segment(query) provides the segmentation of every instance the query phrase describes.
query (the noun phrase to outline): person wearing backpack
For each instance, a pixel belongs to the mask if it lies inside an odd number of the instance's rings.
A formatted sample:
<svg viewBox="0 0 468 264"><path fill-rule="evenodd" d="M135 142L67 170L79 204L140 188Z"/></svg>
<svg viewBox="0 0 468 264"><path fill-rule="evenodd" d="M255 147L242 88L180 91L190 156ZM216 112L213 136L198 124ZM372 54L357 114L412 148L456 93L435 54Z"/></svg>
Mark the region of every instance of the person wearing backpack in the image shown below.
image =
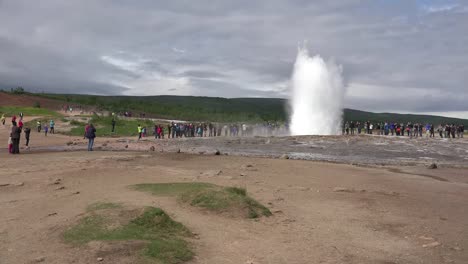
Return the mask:
<svg viewBox="0 0 468 264"><path fill-rule="evenodd" d="M96 130L93 124L89 124L89 125L86 131L86 137L88 140L88 151L93 151L94 140L96 136Z"/></svg>

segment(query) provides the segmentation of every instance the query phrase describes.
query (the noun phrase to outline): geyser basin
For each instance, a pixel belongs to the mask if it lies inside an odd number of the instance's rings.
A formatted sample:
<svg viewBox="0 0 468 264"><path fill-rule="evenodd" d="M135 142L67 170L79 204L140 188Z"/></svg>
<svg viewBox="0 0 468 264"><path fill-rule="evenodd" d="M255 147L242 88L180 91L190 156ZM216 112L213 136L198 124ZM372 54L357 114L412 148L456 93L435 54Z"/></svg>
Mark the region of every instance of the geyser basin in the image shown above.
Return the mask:
<svg viewBox="0 0 468 264"><path fill-rule="evenodd" d="M342 68L332 62L326 62L319 56L310 57L306 48L299 48L297 58L295 64L291 82L291 95L290 102L292 110L290 120L290 131L292 135L336 135L340 133L341 129L343 109L343 103L345 92L342 77Z"/></svg>

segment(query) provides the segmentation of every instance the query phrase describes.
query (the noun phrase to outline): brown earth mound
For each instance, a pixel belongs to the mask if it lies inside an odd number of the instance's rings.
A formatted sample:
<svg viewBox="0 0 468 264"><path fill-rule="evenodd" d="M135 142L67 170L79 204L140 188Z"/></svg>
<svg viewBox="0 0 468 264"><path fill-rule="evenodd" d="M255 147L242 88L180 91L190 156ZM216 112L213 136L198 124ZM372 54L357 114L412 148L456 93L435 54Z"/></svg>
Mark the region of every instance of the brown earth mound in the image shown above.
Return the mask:
<svg viewBox="0 0 468 264"><path fill-rule="evenodd" d="M0 106L8 106L29 107L33 107L36 103L36 102L40 104L41 108L44 108L52 110L60 110L61 108L67 102L52 99L44 98L32 95L25 94L21 95L5 93L6 92L0 92Z"/></svg>

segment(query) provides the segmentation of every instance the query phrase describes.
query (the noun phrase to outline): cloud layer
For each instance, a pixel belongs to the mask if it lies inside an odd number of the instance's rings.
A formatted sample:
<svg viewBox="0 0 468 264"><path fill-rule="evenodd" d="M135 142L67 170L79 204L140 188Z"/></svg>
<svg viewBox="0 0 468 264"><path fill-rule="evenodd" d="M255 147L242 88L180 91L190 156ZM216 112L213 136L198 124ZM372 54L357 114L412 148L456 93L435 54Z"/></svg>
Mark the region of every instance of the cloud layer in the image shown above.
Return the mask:
<svg viewBox="0 0 468 264"><path fill-rule="evenodd" d="M35 1L17 0L0 0L0 87L24 86L27 90L52 92L106 94L146 95L165 94L234 97L287 97L290 77L299 42L307 40L311 53L318 53L343 65L346 83L348 87L347 106L364 110L410 112L433 112L468 111L468 56L468 5L456 0L405 0L387 1L383 0L295 1L265 0L253 1L241 0L235 1L181 0L177 1L73 0L66 1L50 0Z"/></svg>

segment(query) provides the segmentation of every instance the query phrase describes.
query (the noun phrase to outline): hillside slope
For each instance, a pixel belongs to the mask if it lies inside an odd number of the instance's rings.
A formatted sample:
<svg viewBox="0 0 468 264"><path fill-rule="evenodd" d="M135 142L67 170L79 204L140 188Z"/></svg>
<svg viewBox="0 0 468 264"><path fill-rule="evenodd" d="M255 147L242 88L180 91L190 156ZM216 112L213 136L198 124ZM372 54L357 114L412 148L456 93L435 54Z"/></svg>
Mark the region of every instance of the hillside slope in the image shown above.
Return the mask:
<svg viewBox="0 0 468 264"><path fill-rule="evenodd" d="M273 121L283 122L287 120L288 105L286 99L270 98L235 98L231 99L215 97L171 96L104 96L61 94L32 94L16 95L8 93L0 92L0 105L33 106L35 102L39 102L42 107L58 111L63 104L78 104L94 108L119 112L132 112L135 117L144 112L147 117L170 119L202 121L218 121L223 122L246 121L254 122ZM344 119L351 121L391 122L417 122L438 124L445 123L462 123L468 126L468 120L464 119L450 118L438 116L386 113L375 113L351 109L344 109Z"/></svg>

